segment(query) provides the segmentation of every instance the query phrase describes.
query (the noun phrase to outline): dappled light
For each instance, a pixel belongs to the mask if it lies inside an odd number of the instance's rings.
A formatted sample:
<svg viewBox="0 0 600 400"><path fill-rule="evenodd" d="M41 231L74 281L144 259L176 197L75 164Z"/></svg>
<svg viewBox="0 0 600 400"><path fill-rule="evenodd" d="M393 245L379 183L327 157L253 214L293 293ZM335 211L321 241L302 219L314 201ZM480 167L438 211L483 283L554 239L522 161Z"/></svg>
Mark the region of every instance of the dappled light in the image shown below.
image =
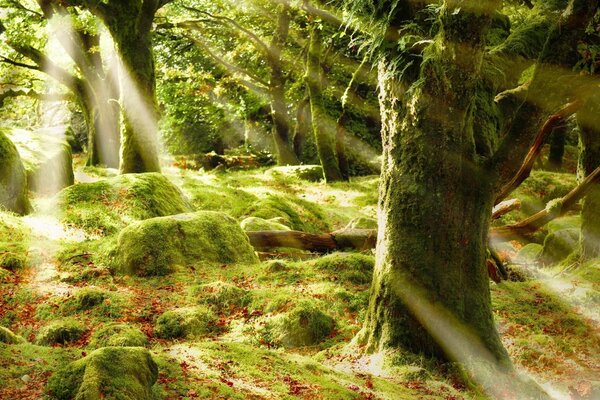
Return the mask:
<svg viewBox="0 0 600 400"><path fill-rule="evenodd" d="M415 0L384 1L256 0L0 0L0 398L63 400L85 398L136 400L199 399L397 399L592 400L600 398L600 5L599 0Z"/></svg>

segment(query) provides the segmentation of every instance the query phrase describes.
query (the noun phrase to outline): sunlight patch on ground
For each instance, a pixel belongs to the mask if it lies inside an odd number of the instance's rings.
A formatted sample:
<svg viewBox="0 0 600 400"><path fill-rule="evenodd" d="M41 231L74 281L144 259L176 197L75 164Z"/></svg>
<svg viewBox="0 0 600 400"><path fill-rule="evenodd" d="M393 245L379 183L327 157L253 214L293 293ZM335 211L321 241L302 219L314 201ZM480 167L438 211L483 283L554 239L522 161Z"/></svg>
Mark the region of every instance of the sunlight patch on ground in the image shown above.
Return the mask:
<svg viewBox="0 0 600 400"><path fill-rule="evenodd" d="M50 215L44 215L36 214L23 217L23 221L31 230L34 235L40 238L38 244L44 244L43 241L46 240L50 241L65 240L75 242L81 242L86 240L86 235L84 231L79 229L67 228L59 221L57 217Z"/></svg>

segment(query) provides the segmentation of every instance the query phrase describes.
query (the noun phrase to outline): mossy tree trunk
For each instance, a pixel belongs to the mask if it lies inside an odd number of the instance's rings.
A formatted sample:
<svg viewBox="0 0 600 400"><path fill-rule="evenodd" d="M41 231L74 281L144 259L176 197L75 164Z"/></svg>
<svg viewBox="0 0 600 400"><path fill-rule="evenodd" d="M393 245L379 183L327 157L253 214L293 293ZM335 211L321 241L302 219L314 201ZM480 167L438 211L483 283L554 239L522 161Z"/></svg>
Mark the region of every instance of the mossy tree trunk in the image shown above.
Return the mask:
<svg viewBox="0 0 600 400"><path fill-rule="evenodd" d="M383 56L379 65L381 109L382 113L383 161L380 188L377 258L369 307L361 338L369 351L379 351L389 347L402 347L443 358L454 356L430 323L451 324L459 331L468 330L495 359L503 363L508 359L494 326L487 273L485 266L487 234L494 197L494 180L485 172L476 149L473 127L473 105L482 59L485 32L498 1L487 1L485 7L476 7L474 1L464 2L462 10L454 2L446 1L440 21L443 28L433 44L427 50L426 60L421 67L420 78L408 93L401 73L395 69L396 57L392 50ZM421 304L442 305L443 312L428 323L420 311ZM448 315L450 319L446 321L434 320Z"/></svg>
<svg viewBox="0 0 600 400"><path fill-rule="evenodd" d="M600 166L600 97L595 95L578 114L577 118L580 131L580 141L581 145L580 162L580 172L585 178ZM584 199L582 214L581 243L581 249L583 258L588 259L600 257L600 185L596 183Z"/></svg>
<svg viewBox="0 0 600 400"><path fill-rule="evenodd" d="M282 63L281 54L288 37L291 18L290 11L290 7L288 1L282 1L277 7L277 24L269 49L267 57L267 61L271 71L271 75L268 89L271 102L271 114L273 125L273 138L275 147L277 154L277 160L279 165L295 165L299 163L297 158L292 148L291 137L291 131L285 93L286 78Z"/></svg>
<svg viewBox="0 0 600 400"><path fill-rule="evenodd" d="M155 70L151 31L155 14L160 5L158 0L122 0L109 2L109 12L104 16L104 20L112 35L126 71L120 71L122 85L121 102L123 110L121 141L121 173L155 172L160 171L158 148L158 107L156 97L156 91ZM138 96L131 91L137 92Z"/></svg>
<svg viewBox="0 0 600 400"><path fill-rule="evenodd" d="M311 131L311 127L312 117L310 107L310 99L307 95L297 106L296 115L296 125L293 140L293 146L294 152L299 160L300 161L306 163L305 151L307 142Z"/></svg>
<svg viewBox="0 0 600 400"><path fill-rule="evenodd" d="M307 61L306 76L305 78L308 89L310 99L313 131L320 161L324 171L325 180L328 182L343 181L343 177L339 167L338 161L335 150L335 138L328 126L327 121L327 116L324 109L323 82L323 71L321 63L322 51L322 37L321 32L317 24L313 23L311 31L310 43Z"/></svg>

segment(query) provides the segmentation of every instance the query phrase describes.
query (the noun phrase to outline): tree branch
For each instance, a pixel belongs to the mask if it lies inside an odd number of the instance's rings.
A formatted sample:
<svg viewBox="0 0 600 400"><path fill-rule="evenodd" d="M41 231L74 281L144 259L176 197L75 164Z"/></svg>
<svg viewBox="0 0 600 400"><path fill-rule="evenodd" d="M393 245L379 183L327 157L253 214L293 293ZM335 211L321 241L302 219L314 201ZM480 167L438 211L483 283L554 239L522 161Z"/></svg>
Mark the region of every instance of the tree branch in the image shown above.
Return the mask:
<svg viewBox="0 0 600 400"><path fill-rule="evenodd" d="M556 113L550 116L546 121L540 130L521 167L514 177L503 186L496 198L495 204L499 203L503 200L514 190L521 185L522 182L529 177L534 164L542 150L542 146L545 140L551 133L555 127L563 123L570 116L577 112L582 107L582 101L578 100L568 104Z"/></svg>
<svg viewBox="0 0 600 400"><path fill-rule="evenodd" d="M570 209L577 204L578 201L585 196L588 191L595 185L600 183L600 167L598 167L579 185L561 199L554 200L543 210L515 224L491 229L490 234L492 239L505 241L522 239L533 233L554 219L563 215Z"/></svg>

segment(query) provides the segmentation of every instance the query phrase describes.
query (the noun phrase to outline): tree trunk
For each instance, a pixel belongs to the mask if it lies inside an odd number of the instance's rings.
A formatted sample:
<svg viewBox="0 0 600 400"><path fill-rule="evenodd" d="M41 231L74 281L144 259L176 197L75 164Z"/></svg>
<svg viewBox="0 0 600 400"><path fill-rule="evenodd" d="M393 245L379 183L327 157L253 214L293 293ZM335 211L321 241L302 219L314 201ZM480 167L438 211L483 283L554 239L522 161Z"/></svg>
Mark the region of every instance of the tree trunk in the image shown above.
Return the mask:
<svg viewBox="0 0 600 400"><path fill-rule="evenodd" d="M566 124L562 124L554 129L550 137L550 146L548 158L548 165L551 170L555 171L559 171L562 167L566 141L567 128Z"/></svg>
<svg viewBox="0 0 600 400"><path fill-rule="evenodd" d="M151 36L152 22L159 3L155 0L129 0L118 3L112 3L111 14L105 17L105 21L117 46L125 71L120 71L121 87L121 103L123 110L120 169L122 173L159 172L160 168L158 149L158 108L156 98L155 70Z"/></svg>
<svg viewBox="0 0 600 400"><path fill-rule="evenodd" d="M580 131L581 152L580 159L580 172L586 178L600 166L600 96L593 96L576 116ZM600 257L600 183L595 183L584 198L583 209L581 214L582 218L581 239L581 249L583 258L588 259Z"/></svg>
<svg viewBox="0 0 600 400"><path fill-rule="evenodd" d="M290 13L290 7L287 1L282 1L278 8L278 22L272 40L269 53L267 59L271 72L271 77L269 85L269 92L271 100L271 113L273 124L273 137L279 165L298 165L298 159L294 153L290 142L291 136L291 132L285 94L286 79L281 61L281 53L289 34L289 27L291 18Z"/></svg>
<svg viewBox="0 0 600 400"><path fill-rule="evenodd" d="M296 115L296 124L293 142L293 146L294 152L299 160L304 163L310 164L305 156L306 145L309 138L312 118L310 110L310 99L307 95L298 105Z"/></svg>
<svg viewBox="0 0 600 400"><path fill-rule="evenodd" d="M346 152L345 144L346 128L346 124L348 119L348 115L345 109L344 109L337 122L336 127L336 151L338 163L341 175L343 181L349 181L350 177L350 173L349 164Z"/></svg>
<svg viewBox="0 0 600 400"><path fill-rule="evenodd" d="M323 168L326 182L333 182L343 180L335 150L335 139L328 128L327 120L327 116L324 110L323 87L322 89L323 77L321 62L322 50L322 41L321 32L315 23L311 31L310 46L307 60L306 79L311 105L312 122L315 139L320 161Z"/></svg>
<svg viewBox="0 0 600 400"><path fill-rule="evenodd" d="M421 79L407 95L401 72L394 69L394 53L380 61L379 71L382 118L383 158L379 202L379 228L376 263L369 306L363 331L359 337L371 353L390 347L402 347L441 358L465 361L461 353L441 331L440 326L449 326L457 332L468 332L473 346L481 348L494 360L506 365L508 359L495 328L492 313L487 270L485 266L487 235L494 199L494 182L482 169L476 149L472 121L473 99L482 58L483 35L490 21L490 13L483 15L447 4L442 17L442 37L428 49L430 59L422 65ZM406 112L401 100L410 105L410 112ZM423 309L438 311L424 315ZM491 10L498 5L487 2Z"/></svg>

